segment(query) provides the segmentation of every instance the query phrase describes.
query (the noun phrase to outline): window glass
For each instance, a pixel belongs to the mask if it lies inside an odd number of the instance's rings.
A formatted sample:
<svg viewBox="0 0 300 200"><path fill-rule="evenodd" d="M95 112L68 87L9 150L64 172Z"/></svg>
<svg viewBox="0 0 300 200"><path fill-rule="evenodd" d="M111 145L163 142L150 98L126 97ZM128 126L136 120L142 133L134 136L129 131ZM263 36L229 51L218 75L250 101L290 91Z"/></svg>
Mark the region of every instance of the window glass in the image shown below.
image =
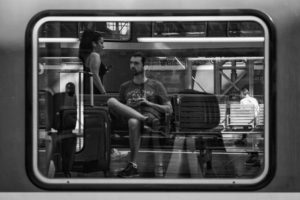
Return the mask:
<svg viewBox="0 0 300 200"><path fill-rule="evenodd" d="M82 33L87 29L97 31L103 34L105 40L109 40L126 41L130 39L130 26L129 22L47 22L40 27L39 37L44 38L69 38L80 39Z"/></svg>
<svg viewBox="0 0 300 200"><path fill-rule="evenodd" d="M33 133L33 152L36 162L36 174L42 182L60 185L84 184L95 185L105 188L105 184L131 184L133 188L138 188L137 184L198 184L200 188L209 185L254 185L263 180L269 169L269 151L268 113L269 101L268 93L269 55L269 35L267 27L261 19L249 16L171 17L150 16L146 17L101 17L85 17L75 18L65 16L53 18L42 18L33 31L33 43L34 91L37 99L36 118L37 129ZM144 114L148 112L157 119L148 123L146 119L131 116L118 118L115 114L122 116L119 110L114 110L108 102L112 98L117 99ZM91 53L102 61L95 67L101 72L98 74L107 94L101 94L97 83L88 92L84 89L91 82L86 79L96 82L95 75L88 77L86 71L91 72ZM98 41L92 43L85 58L80 57L80 49L87 31L100 33L104 38L103 45ZM128 123L130 117L140 122L139 133L142 139L136 141L138 153L131 152L134 132L132 123ZM153 103L136 107L129 103L134 100L134 94L137 99L143 98ZM145 56L145 63L140 72L141 57L136 51ZM123 171L129 162L133 160L135 164ZM171 106L171 113L162 106ZM100 52L99 45L105 46ZM119 176L126 176L126 181Z"/></svg>
<svg viewBox="0 0 300 200"><path fill-rule="evenodd" d="M163 36L164 37L170 37L174 36L185 37L202 37L206 36L206 22L157 22L153 23L154 30L153 32L153 36L159 37Z"/></svg>

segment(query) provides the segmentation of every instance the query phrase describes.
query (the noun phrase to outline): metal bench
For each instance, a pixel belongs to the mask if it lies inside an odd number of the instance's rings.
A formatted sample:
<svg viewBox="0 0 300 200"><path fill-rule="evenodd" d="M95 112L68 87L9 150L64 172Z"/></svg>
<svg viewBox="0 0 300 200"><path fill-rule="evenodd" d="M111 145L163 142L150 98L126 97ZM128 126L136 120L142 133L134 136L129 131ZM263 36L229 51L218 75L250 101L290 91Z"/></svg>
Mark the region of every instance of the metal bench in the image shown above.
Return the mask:
<svg viewBox="0 0 300 200"><path fill-rule="evenodd" d="M263 128L264 126L264 122L265 124L264 119L264 104L259 104L259 108L260 108L256 121L256 125L255 128Z"/></svg>
<svg viewBox="0 0 300 200"><path fill-rule="evenodd" d="M234 129L253 129L255 126L255 117L254 106L252 105L231 104L230 104L230 109L229 122L228 124L229 128Z"/></svg>

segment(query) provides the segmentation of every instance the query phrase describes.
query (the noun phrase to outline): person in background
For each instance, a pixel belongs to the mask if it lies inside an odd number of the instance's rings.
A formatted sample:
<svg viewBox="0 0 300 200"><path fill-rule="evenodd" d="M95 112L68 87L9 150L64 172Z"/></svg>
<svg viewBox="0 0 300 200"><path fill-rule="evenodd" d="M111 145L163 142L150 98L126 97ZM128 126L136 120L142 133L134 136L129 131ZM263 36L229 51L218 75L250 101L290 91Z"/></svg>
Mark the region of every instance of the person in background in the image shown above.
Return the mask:
<svg viewBox="0 0 300 200"><path fill-rule="evenodd" d="M156 80L150 79L145 76L145 71L144 67L145 61L145 56L137 51L130 59L130 69L133 74L133 79L124 83L120 86L119 101L115 98L110 98L108 101L108 107L113 116L121 118L117 122L122 123L129 129L130 159L126 168L118 173L118 177L139 177L137 161L137 154L139 150L141 138L140 136L144 125L150 126L153 130L158 127L160 120L165 113L172 113L172 106L170 101L168 98L166 90L162 83Z"/></svg>
<svg viewBox="0 0 300 200"><path fill-rule="evenodd" d="M256 116L257 118L260 109L259 106L258 102L255 98L250 96L249 94L249 90L247 88L243 88L241 92L240 96L241 94L241 99L240 104L243 105L254 105L255 118Z"/></svg>
<svg viewBox="0 0 300 200"><path fill-rule="evenodd" d="M240 103L242 105L252 105L254 106L254 110L255 118L256 119L260 110L258 102L255 98L250 96L249 94L249 90L247 88L243 88L245 89L242 89L240 94L241 98ZM252 152L250 153L249 153L248 157L246 160L245 164L251 166L259 166L260 164L258 152ZM247 142L247 134L243 134L241 139L235 142L236 145L241 146L245 146Z"/></svg>

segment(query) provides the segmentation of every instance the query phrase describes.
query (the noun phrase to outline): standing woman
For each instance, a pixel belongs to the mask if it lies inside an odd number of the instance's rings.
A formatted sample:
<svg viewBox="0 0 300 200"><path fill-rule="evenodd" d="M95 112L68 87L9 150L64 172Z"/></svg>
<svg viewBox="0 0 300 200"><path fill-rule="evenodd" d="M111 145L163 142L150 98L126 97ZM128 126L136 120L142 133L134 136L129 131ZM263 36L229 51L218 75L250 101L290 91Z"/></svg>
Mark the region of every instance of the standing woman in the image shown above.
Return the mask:
<svg viewBox="0 0 300 200"><path fill-rule="evenodd" d="M103 36L98 32L90 30L86 30L83 34L80 42L79 51L79 57L81 60L83 64L83 68L85 72L91 72L93 77L94 89L94 94L103 94L107 93L103 85L103 77L107 70L105 65L103 63L101 58L101 54L103 53L104 46L103 42L104 44ZM89 75L85 74L84 77L84 94L89 94L90 92L90 82Z"/></svg>
<svg viewBox="0 0 300 200"><path fill-rule="evenodd" d="M103 52L104 46L104 39L102 35L98 32L91 30L86 30L82 35L79 48L79 57L83 64L83 68L85 72L92 72L94 88L94 94L106 94L106 91L103 85L103 78L105 74L109 69L102 61L101 56ZM84 75L84 94L90 94L90 76L86 73ZM113 160L120 159L128 154L123 154L113 147L111 150L111 159Z"/></svg>

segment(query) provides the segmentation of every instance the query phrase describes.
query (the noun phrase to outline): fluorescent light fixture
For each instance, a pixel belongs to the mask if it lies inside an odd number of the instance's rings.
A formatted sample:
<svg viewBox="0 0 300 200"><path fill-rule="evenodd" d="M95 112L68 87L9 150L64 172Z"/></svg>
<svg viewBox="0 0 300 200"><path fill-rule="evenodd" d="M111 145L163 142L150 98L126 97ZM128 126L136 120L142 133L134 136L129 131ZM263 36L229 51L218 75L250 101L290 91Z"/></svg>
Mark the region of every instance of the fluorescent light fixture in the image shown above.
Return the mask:
<svg viewBox="0 0 300 200"><path fill-rule="evenodd" d="M264 57L189 57L191 58L187 58L191 61L230 61L247 60L264 60Z"/></svg>
<svg viewBox="0 0 300 200"><path fill-rule="evenodd" d="M156 57L161 60L166 60L168 58L166 57Z"/></svg>
<svg viewBox="0 0 300 200"><path fill-rule="evenodd" d="M75 43L79 42L79 39L77 38L40 38L38 39L40 43Z"/></svg>
<svg viewBox="0 0 300 200"><path fill-rule="evenodd" d="M190 37L186 38L180 37L140 37L136 39L139 42L168 42L177 43L175 42L184 43L188 43L188 42L192 43L196 42L203 43L210 43L219 42L217 43L228 42L236 43L245 42L253 42L255 43L260 42L258 43L264 42L264 37L200 37L202 38L196 37Z"/></svg>

